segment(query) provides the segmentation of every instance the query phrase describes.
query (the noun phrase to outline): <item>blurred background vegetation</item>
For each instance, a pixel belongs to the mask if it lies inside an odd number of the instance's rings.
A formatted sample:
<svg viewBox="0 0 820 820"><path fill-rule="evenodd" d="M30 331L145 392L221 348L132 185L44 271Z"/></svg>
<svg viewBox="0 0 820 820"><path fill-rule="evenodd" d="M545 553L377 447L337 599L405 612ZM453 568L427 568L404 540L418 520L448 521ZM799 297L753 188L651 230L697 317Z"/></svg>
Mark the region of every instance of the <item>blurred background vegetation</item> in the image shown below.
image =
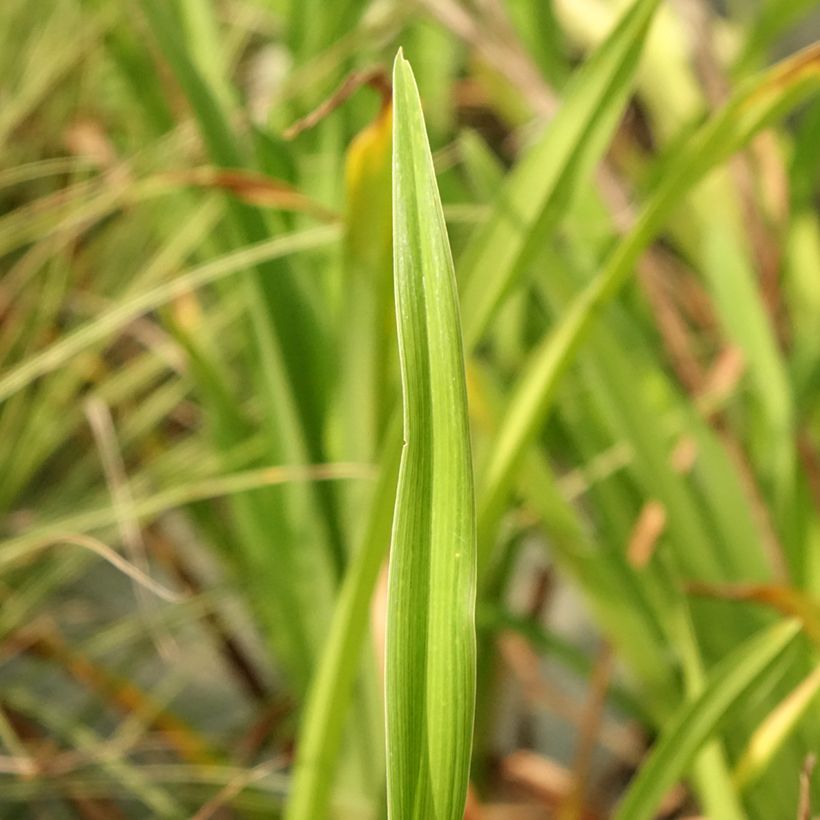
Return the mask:
<svg viewBox="0 0 820 820"><path fill-rule="evenodd" d="M771 64L809 45L820 29L814 0L666 0L628 52L638 65L597 63L601 116L539 158L536 151L565 100L578 99L588 59L631 3L596 0L2 0L0 21L0 818L380 818L384 803L383 700L384 567L394 497L399 393L391 282L389 65L402 45L419 82L463 299L480 521L479 682L470 819L608 817L655 739L708 683L716 665L766 626L796 615L802 632L712 719L719 730L657 809L665 816L808 818L820 805L820 778L811 779L811 753L820 750L818 650L820 635L820 102L814 93L789 96L795 75L820 76L816 46L765 87L778 96L770 123L731 158L699 162L697 129ZM514 467L507 489L482 508L482 476L491 475L508 412L548 335L683 158L693 161L693 186L679 185L655 241L630 269L627 286L601 306ZM484 240L509 195L533 204L513 263ZM545 211L538 210L549 173L560 179ZM489 298L498 259L509 285Z"/></svg>

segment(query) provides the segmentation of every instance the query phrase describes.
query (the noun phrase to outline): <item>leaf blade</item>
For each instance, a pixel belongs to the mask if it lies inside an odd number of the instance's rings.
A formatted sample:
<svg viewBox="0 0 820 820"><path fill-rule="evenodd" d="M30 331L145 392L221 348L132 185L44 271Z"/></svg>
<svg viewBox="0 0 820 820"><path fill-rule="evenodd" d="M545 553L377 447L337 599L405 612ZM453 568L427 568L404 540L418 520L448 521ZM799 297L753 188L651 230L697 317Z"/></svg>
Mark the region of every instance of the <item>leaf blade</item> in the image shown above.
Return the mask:
<svg viewBox="0 0 820 820"><path fill-rule="evenodd" d="M463 355L454 271L418 93L409 63L399 53L394 68L393 194L395 290L404 409L404 444L399 475L391 552L388 606L386 677L389 816L397 820L414 817L458 820L463 813L470 761L475 689L475 515Z"/></svg>
<svg viewBox="0 0 820 820"><path fill-rule="evenodd" d="M782 114L820 84L820 46L811 46L762 73L737 93L695 133L686 148L670 162L667 172L645 204L630 232L615 246L598 274L573 301L555 328L546 334L531 355L514 390L504 422L488 458L479 499L480 563L484 562L491 545L491 535L520 459L550 410L560 380L602 308L611 301L629 279L642 252L658 234L677 204L708 172L746 144L757 132Z"/></svg>
<svg viewBox="0 0 820 820"><path fill-rule="evenodd" d="M460 261L459 272L464 282L464 334L469 349L475 347L503 298L535 250L541 246L543 236L557 223L573 194L587 180L610 140L625 106L634 78L646 33L658 5L658 0L637 0L623 16L609 37L578 73L561 108L542 136L511 172L500 193L489 221L473 238Z"/></svg>
<svg viewBox="0 0 820 820"><path fill-rule="evenodd" d="M720 719L754 682L796 637L800 631L799 621L791 620L779 623L762 633L756 634L724 659L713 672L708 683L698 698L684 705L669 724L616 811L615 820L648 820L652 817L664 794L684 772L697 750L714 730Z"/></svg>

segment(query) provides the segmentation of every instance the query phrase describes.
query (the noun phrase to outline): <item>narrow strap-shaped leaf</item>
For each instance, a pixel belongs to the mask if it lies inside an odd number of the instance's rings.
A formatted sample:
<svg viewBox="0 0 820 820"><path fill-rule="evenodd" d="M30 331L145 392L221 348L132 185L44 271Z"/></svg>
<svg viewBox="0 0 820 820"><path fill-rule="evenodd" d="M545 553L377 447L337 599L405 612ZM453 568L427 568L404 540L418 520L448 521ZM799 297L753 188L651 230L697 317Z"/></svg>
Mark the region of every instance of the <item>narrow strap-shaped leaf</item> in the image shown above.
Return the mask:
<svg viewBox="0 0 820 820"><path fill-rule="evenodd" d="M336 762L357 674L361 666L362 644L367 633L370 599L387 550L400 451L396 447L386 449L361 543L350 563L339 593L325 647L310 688L303 716L291 791L285 814L286 820L319 820L328 816L328 805L336 771ZM397 416L386 437L389 443L398 442L399 429Z"/></svg>
<svg viewBox="0 0 820 820"><path fill-rule="evenodd" d="M510 173L498 196L488 223L475 233L459 262L459 274L463 284L464 334L468 349L475 347L501 301L534 251L542 246L544 237L566 211L567 203L588 178L610 141L628 99L646 34L659 0L636 0L606 40L574 78L561 108L539 139Z"/></svg>
<svg viewBox="0 0 820 820"><path fill-rule="evenodd" d="M641 253L659 232L675 206L708 172L746 144L757 132L787 111L820 85L820 46L814 45L772 67L739 90L730 101L692 136L683 150L669 164L664 175L642 209L632 229L613 249L600 272L575 299L556 326L547 334L532 353L516 386L502 427L494 443L484 472L479 504L480 557L482 565L491 545L495 525L520 458L549 412L560 377L568 366L599 311L612 299L628 280Z"/></svg>
<svg viewBox="0 0 820 820"><path fill-rule="evenodd" d="M398 53L394 68L393 190L395 291L404 407L404 445L399 474L390 561L386 666L388 806L392 820L460 820L463 814L470 760L475 688L475 528L473 486L462 344L453 265L418 93L409 63Z"/></svg>
<svg viewBox="0 0 820 820"><path fill-rule="evenodd" d="M755 731L748 743L735 769L734 781L739 789L744 790L748 788L763 775L787 740L795 731L804 715L817 700L820 693L820 663L775 707Z"/></svg>
<svg viewBox="0 0 820 820"><path fill-rule="evenodd" d="M178 296L246 270L251 266L305 250L323 247L339 240L338 226L323 226L289 234L284 234L231 252L202 264L175 278L164 282L117 304L93 319L61 337L49 346L29 357L0 377L0 403L6 400L41 377L60 368L78 354L118 332L135 319L170 302Z"/></svg>
<svg viewBox="0 0 820 820"><path fill-rule="evenodd" d="M696 752L714 732L721 719L796 637L800 629L799 621L793 619L779 623L762 633L755 635L730 654L715 668L702 692L698 698L682 706L664 731L615 814L616 820L650 820L655 814L664 795L686 771Z"/></svg>

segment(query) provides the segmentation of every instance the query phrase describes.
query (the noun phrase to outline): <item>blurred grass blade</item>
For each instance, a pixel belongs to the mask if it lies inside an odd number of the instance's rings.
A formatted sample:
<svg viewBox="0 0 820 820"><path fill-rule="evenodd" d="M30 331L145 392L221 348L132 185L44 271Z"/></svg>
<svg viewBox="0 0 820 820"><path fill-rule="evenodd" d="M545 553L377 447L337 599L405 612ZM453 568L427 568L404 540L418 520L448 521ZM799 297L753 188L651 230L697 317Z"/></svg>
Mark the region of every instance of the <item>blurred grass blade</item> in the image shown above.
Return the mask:
<svg viewBox="0 0 820 820"><path fill-rule="evenodd" d="M122 329L135 319L171 301L179 296L229 275L245 272L249 266L301 251L323 246L337 240L340 232L336 226L325 226L289 234L281 235L232 252L202 265L189 272L120 303L100 316L61 338L52 345L27 359L0 378L0 403L40 377L59 368L85 349Z"/></svg>
<svg viewBox="0 0 820 820"><path fill-rule="evenodd" d="M657 187L640 213L634 227L613 250L600 273L573 302L557 326L547 334L531 356L514 392L508 411L489 458L479 499L479 531L482 535L480 563L490 542L496 521L520 457L550 408L558 382L597 314L615 295L629 278L641 253L657 234L676 206L707 173L742 147L758 132L778 116L782 115L820 85L820 45L815 45L772 67L745 86L690 139L685 147L670 160Z"/></svg>
<svg viewBox="0 0 820 820"><path fill-rule="evenodd" d="M615 820L650 820L655 814L664 795L685 773L696 752L713 733L722 718L798 635L800 628L798 620L788 620L777 624L761 634L757 634L730 654L715 668L703 690L697 699L682 706L675 717L669 722L615 814Z"/></svg>
<svg viewBox="0 0 820 820"><path fill-rule="evenodd" d="M390 534L392 503L395 497L399 447L391 447L386 450L377 486L374 492L363 540L345 574L333 615L327 640L311 686L300 732L290 797L285 816L286 820L318 820L327 816L327 809L336 771L342 732L349 714L354 681L361 667L362 644L367 633L370 604L379 571L383 563ZM397 422L388 436L388 442L397 444L399 431Z"/></svg>
<svg viewBox="0 0 820 820"><path fill-rule="evenodd" d="M245 493L249 491L279 485L343 479L369 479L371 472L369 465L326 463L328 464L274 466L188 481L143 497L134 498L131 512L136 519L144 524L152 521L165 512L200 501ZM32 552L60 543L63 537L74 538L113 527L117 520L116 512L109 503L59 518L28 529L20 535L0 541L0 571L16 562L26 560Z"/></svg>
<svg viewBox="0 0 820 820"><path fill-rule="evenodd" d="M273 409L283 405L282 385L274 374L276 368L283 368L291 400L299 411L298 419L290 425L304 440L298 443L316 459L322 458L319 436L322 387L317 380L324 335L314 303L307 295L305 285L288 267L268 260L257 265L247 278L250 323L260 355L267 360L260 372L261 384ZM199 71L182 40L172 5L149 0L140 6L150 29L190 103L212 163L224 169L248 170L250 148L234 132L230 110ZM247 245L262 241L270 234L270 225L256 208L230 198L227 202L229 223Z"/></svg>
<svg viewBox="0 0 820 820"><path fill-rule="evenodd" d="M401 446L401 419L387 372L396 369L395 336L384 337L385 319L393 323L391 174L392 158L392 103L384 101L375 119L352 140L346 156L345 263L346 280L340 326L341 370L339 401L343 409L343 455L372 460L378 442L383 456L377 487L346 486L343 507L351 512L352 527L364 518L363 534L354 536L360 547L352 554L339 591L327 638L310 685L300 723L291 790L286 809L286 820L320 820L327 817L332 790L337 783L343 731L351 722L350 705L357 677L362 675L363 645L368 634L370 606L379 571L385 560L389 543ZM378 433L389 406L393 412L382 441ZM383 725L379 726L378 750L384 749ZM376 782L385 772L371 772Z"/></svg>
<svg viewBox="0 0 820 820"><path fill-rule="evenodd" d="M816 700L820 689L820 664L786 697L782 700L757 729L748 744L735 770L735 783L740 790L750 786L761 777L772 760L798 726L801 719Z"/></svg>
<svg viewBox="0 0 820 820"><path fill-rule="evenodd" d="M468 350L476 345L503 297L513 284L517 274L543 242L543 237L564 213L569 200L587 179L609 143L627 100L647 30L658 4L657 0L637 0L606 41L579 73L555 119L548 125L542 137L510 174L499 195L489 222L476 233L459 263L459 273L464 282L464 336Z"/></svg>
<svg viewBox="0 0 820 820"><path fill-rule="evenodd" d="M394 67L393 197L395 290L404 406L404 449L402 454L393 528L389 584L386 665L388 784L388 811L392 820L459 820L463 815L470 761L475 689L474 587L475 583L475 519L463 356L453 266L417 89L410 66L399 52Z"/></svg>
<svg viewBox="0 0 820 820"><path fill-rule="evenodd" d="M79 721L66 709L65 704L38 696L28 688L17 687L4 690L4 704L36 719L38 724L48 728L53 735L68 744L68 748L76 751L95 763L117 783L121 786L125 793L150 811L150 816L161 818L178 818L185 815L183 807L170 790L164 787L142 771L140 767L121 755L113 755L107 751L100 735Z"/></svg>

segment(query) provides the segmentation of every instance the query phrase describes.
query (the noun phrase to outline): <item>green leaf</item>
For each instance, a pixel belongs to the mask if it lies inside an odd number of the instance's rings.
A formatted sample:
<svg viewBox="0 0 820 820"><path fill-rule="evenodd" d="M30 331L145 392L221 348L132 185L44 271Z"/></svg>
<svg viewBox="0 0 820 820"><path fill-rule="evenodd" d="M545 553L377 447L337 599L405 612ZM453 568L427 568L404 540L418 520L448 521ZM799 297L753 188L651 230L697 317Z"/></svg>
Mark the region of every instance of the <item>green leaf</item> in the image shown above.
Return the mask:
<svg viewBox="0 0 820 820"><path fill-rule="evenodd" d="M712 169L728 158L775 118L783 114L820 85L820 47L813 46L772 67L739 90L728 103L700 128L667 166L663 177L641 211L633 228L613 250L597 277L578 295L556 327L548 332L531 356L513 394L504 423L493 446L484 475L479 502L479 531L482 535L480 558L482 564L519 460L549 411L559 381L603 306L609 303L628 280L640 255L659 232L675 208L692 188Z"/></svg>
<svg viewBox="0 0 820 820"><path fill-rule="evenodd" d="M120 302L104 313L73 331L60 337L58 341L28 358L0 378L0 402L4 401L39 378L68 363L73 357L126 327L133 320L170 302L175 298L231 275L242 273L251 265L279 258L289 254L324 246L338 240L339 230L333 225L287 234L283 234L231 252L201 265L173 279Z"/></svg>
<svg viewBox="0 0 820 820"><path fill-rule="evenodd" d="M820 665L817 665L776 707L759 726L750 740L735 769L735 782L739 789L746 789L764 773L774 758L797 728L801 719L816 700L820 691Z"/></svg>
<svg viewBox="0 0 820 820"><path fill-rule="evenodd" d="M577 75L560 110L541 138L511 172L498 196L490 220L474 236L459 264L459 272L464 282L465 339L471 350L486 329L495 310L535 251L542 247L544 236L560 219L572 197L587 180L610 140L623 111L631 87L647 29L658 4L657 0L637 0L602 46Z"/></svg>
<svg viewBox="0 0 820 820"><path fill-rule="evenodd" d="M694 700L682 706L666 727L615 814L615 820L648 820L654 816L665 793L683 776L697 751L715 731L720 721L736 702L747 692L799 633L800 627L798 620L788 620L752 637L729 655L714 669L701 694Z"/></svg>
<svg viewBox="0 0 820 820"><path fill-rule="evenodd" d="M327 808L335 775L342 734L349 712L354 683L361 666L362 644L367 633L370 602L379 572L384 560L390 531L391 506L395 496L399 447L387 447L362 541L349 566L339 593L326 643L310 688L300 733L291 791L285 815L286 820L316 820L327 816ZM399 430L397 423L392 425L387 437L389 443L397 442Z"/></svg>
<svg viewBox="0 0 820 820"><path fill-rule="evenodd" d="M418 93L410 66L399 52L394 67L393 195L395 292L404 407L404 445L399 474L390 561L386 664L388 807L392 820L460 820L463 814L470 762L475 692L475 517L464 367L456 289L452 260Z"/></svg>
<svg viewBox="0 0 820 820"><path fill-rule="evenodd" d="M340 313L340 404L344 421L341 453L344 458L371 459L379 439L378 430L389 406L393 411L380 448L383 454L377 487L351 486L344 488L343 504L356 526L362 517L365 522L347 567L331 619L328 635L309 687L300 723L291 788L285 814L286 820L319 820L328 816L328 805L335 785L344 729L357 717L350 715L357 677L362 675L361 662L373 591L389 545L401 443L401 420L393 389L386 389L386 371L397 369L394 338L384 338L385 320L392 320L392 226L391 197L392 105L384 104L374 120L352 140L346 155L345 285ZM379 740L373 745L382 753L384 745L383 725L379 723ZM374 767L368 774L375 783L384 772ZM362 504L363 491L368 492L369 504ZM357 722L353 731L363 733Z"/></svg>

